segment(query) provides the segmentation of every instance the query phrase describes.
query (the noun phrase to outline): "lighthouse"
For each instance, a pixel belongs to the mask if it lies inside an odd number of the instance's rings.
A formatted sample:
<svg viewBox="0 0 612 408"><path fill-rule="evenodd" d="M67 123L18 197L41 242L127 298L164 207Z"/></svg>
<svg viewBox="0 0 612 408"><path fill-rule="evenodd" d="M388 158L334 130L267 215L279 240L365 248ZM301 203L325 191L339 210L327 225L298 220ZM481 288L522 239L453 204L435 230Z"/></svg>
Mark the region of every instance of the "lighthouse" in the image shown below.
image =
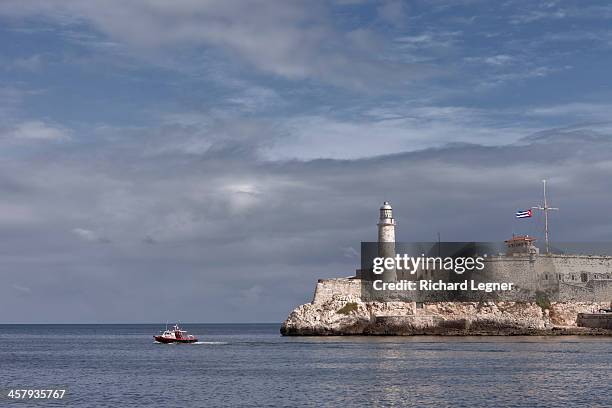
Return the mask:
<svg viewBox="0 0 612 408"><path fill-rule="evenodd" d="M385 201L380 208L380 213L378 225L378 242L381 243L395 242L395 220L392 213L392 208L389 202Z"/></svg>
<svg viewBox="0 0 612 408"><path fill-rule="evenodd" d="M395 220L393 217L392 208L389 202L385 201L380 208L380 211L378 224L378 257L395 258L396 254L395 247ZM395 268L391 269L387 269L383 275L383 281L396 281L397 275Z"/></svg>

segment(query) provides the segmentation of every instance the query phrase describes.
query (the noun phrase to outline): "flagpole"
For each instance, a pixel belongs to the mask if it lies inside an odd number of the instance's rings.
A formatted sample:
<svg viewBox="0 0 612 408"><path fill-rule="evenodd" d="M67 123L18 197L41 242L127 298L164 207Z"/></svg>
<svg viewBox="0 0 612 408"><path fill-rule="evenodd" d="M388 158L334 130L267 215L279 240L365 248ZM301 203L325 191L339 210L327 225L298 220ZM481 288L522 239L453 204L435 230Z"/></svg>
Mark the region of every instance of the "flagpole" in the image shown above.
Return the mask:
<svg viewBox="0 0 612 408"><path fill-rule="evenodd" d="M548 220L548 210L546 192L546 181L544 178L543 183L544 202L544 206L545 212L544 210L545 218L545 238L546 252L548 255L549 251L549 241Z"/></svg>
<svg viewBox="0 0 612 408"><path fill-rule="evenodd" d="M547 202L546 187L546 179L542 180L543 184L543 188L544 198L543 206L536 206L531 208L540 210L544 212L545 222L545 242L546 254L549 254L549 239L548 216L548 211L553 210L557 210L559 208L549 207Z"/></svg>

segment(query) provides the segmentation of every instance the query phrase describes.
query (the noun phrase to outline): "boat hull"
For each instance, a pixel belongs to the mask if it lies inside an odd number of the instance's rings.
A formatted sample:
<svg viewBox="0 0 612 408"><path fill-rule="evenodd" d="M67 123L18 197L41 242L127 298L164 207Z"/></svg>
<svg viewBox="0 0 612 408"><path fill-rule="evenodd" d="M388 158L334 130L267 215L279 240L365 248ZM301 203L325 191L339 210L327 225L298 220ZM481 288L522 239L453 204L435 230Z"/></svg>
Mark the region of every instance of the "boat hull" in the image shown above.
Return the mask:
<svg viewBox="0 0 612 408"><path fill-rule="evenodd" d="M155 341L166 344L175 343L193 343L197 342L197 338L183 339L174 339L166 338L162 336L154 336Z"/></svg>

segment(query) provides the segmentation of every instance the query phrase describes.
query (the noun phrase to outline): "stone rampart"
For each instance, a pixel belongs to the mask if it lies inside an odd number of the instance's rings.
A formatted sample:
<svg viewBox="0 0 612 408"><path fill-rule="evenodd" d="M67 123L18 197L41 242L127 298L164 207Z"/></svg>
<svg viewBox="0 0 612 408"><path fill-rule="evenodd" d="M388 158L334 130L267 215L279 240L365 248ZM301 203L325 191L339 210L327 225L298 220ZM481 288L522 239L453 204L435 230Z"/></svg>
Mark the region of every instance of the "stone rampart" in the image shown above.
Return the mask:
<svg viewBox="0 0 612 408"><path fill-rule="evenodd" d="M343 278L337 278L335 279L319 279L316 285L315 291L312 303L323 303L338 299L345 300L352 300L350 299L359 300L361 297L361 288L359 279Z"/></svg>

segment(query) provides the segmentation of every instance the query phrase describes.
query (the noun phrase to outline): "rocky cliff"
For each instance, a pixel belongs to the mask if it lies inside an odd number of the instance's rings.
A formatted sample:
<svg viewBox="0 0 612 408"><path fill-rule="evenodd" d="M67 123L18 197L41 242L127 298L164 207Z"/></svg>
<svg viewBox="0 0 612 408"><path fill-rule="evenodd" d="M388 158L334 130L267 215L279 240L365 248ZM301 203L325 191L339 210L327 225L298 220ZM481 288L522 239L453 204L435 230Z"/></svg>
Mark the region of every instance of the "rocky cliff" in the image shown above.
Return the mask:
<svg viewBox="0 0 612 408"><path fill-rule="evenodd" d="M569 334L612 334L612 331L576 327L576 315L581 312L591 312L594 308L607 307L607 303L558 303L546 304L507 302L446 302L426 303L418 306L413 302L362 302L355 293L347 295L339 293L333 296L317 297L310 303L299 306L291 313L282 325L281 330L282 335L546 335Z"/></svg>

